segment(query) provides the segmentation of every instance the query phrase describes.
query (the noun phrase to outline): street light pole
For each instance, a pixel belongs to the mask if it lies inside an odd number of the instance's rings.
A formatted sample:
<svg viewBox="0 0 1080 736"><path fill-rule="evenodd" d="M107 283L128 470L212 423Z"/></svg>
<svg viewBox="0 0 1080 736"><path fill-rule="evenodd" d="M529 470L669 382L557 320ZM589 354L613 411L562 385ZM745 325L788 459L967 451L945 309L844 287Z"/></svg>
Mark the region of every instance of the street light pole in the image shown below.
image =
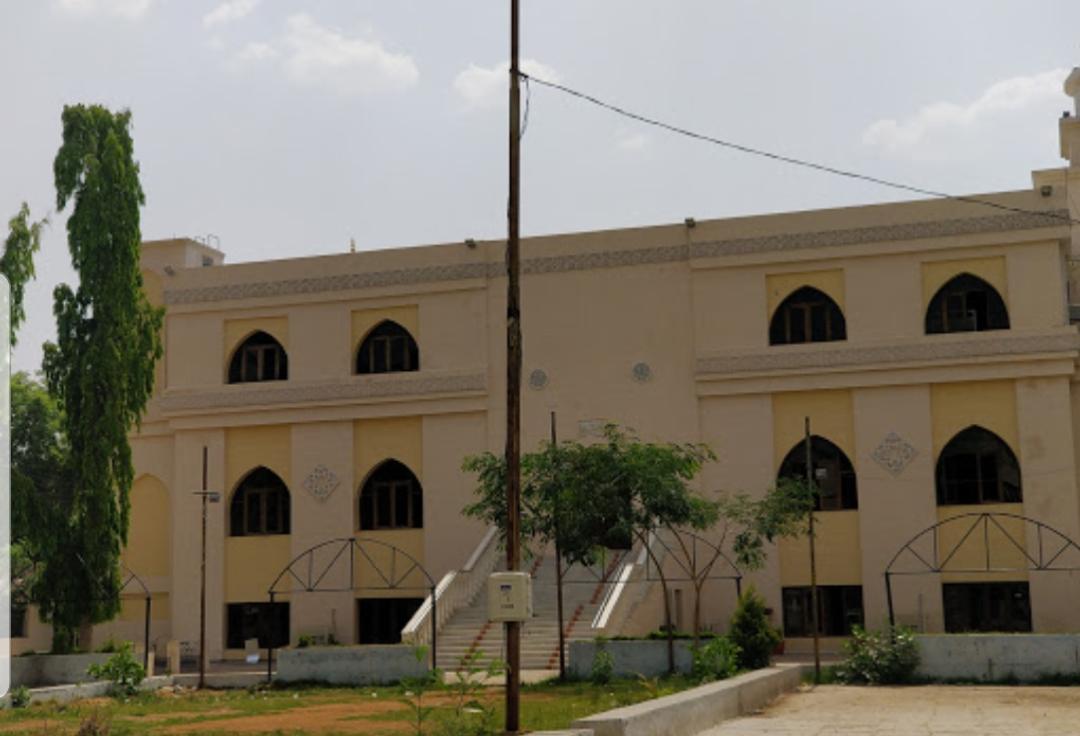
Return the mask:
<svg viewBox="0 0 1080 736"><path fill-rule="evenodd" d="M208 449L205 445L202 450L202 490L193 493L201 498L201 557L200 580L200 620L199 671L198 688L202 690L205 686L206 654L206 548L208 502L217 503L220 499L220 493L208 491Z"/></svg>

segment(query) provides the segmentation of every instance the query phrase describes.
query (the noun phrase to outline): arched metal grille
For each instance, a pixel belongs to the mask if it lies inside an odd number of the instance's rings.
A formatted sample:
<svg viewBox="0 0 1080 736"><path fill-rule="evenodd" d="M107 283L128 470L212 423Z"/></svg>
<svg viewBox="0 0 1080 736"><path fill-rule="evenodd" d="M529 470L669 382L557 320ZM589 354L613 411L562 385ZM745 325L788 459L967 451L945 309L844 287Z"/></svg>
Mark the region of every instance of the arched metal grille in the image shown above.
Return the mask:
<svg viewBox="0 0 1080 736"><path fill-rule="evenodd" d="M1062 532L1040 521L1018 514L989 512L972 512L950 517L927 527L906 542L893 556L884 571L890 624L895 625L892 578L896 576L909 576L941 573L988 574L1007 572L1080 572L1080 545ZM955 534L944 534L949 528L955 528Z"/></svg>

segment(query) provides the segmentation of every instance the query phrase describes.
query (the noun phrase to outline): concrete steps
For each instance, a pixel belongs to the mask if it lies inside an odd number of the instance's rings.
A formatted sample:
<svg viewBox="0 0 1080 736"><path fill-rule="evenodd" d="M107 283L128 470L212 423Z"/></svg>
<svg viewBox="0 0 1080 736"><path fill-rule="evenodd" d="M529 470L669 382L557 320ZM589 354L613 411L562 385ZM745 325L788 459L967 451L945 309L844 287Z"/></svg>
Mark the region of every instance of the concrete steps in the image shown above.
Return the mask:
<svg viewBox="0 0 1080 736"><path fill-rule="evenodd" d="M447 622L439 633L437 645L437 665L445 670L457 670L463 658L474 652L480 652L480 664L484 665L492 659L505 660L503 625L487 622L486 591L482 591L470 605L460 610ZM554 557L548 554L532 562L534 616L522 628L522 670L552 670L558 668L557 598ZM564 575L564 630L566 643L576 640L593 638L591 626L603 594L603 587L591 572L573 569Z"/></svg>

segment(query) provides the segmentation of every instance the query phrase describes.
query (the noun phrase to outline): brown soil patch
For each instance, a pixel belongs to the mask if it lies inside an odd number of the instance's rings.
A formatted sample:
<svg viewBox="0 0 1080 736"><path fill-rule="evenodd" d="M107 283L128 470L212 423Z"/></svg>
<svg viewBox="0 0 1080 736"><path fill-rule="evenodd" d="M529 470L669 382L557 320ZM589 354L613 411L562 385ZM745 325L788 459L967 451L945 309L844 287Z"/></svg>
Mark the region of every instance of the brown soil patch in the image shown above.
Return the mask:
<svg viewBox="0 0 1080 736"><path fill-rule="evenodd" d="M183 718L192 718L235 715L242 712L235 709L225 707L221 708L203 711L181 711L161 713L156 713L144 715L131 715L123 716L122 720L135 724L154 723Z"/></svg>
<svg viewBox="0 0 1080 736"><path fill-rule="evenodd" d="M306 733L368 733L407 729L407 724L397 721L375 720L365 720L364 716L378 715L405 709L402 704L384 701L330 704L293 708L275 713L223 719L213 719L188 725L178 724L167 729L166 733L193 733L205 731L225 731L231 733L254 733L302 731Z"/></svg>

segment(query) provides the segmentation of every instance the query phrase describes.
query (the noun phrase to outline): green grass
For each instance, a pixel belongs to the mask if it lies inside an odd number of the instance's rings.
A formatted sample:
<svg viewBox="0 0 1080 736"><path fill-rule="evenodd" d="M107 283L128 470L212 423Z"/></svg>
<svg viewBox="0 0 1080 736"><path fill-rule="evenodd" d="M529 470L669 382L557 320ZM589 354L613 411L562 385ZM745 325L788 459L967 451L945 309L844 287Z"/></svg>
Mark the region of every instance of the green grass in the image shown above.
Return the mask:
<svg viewBox="0 0 1080 736"><path fill-rule="evenodd" d="M214 721L219 730L203 731L199 734L230 734L229 721L256 716L279 716L278 722L259 733L304 734L302 725L309 712L315 717L338 705L344 710L334 716L334 733L411 733L403 729L411 716L400 687L341 688L302 686L244 691L185 691L175 694L144 693L127 700L97 699L66 704L40 704L21 709L0 711L0 732L66 735L75 734L83 721L94 716L110 721L110 736L183 732L185 726ZM696 684L684 677L645 680L621 679L600 687L587 682L548 682L522 687L522 726L527 730L566 729L574 719L683 690ZM432 703L436 706L426 720L427 732L433 732L437 723L453 718L452 692L439 689L424 696L425 706ZM504 722L502 689L486 689L481 699L495 724Z"/></svg>

